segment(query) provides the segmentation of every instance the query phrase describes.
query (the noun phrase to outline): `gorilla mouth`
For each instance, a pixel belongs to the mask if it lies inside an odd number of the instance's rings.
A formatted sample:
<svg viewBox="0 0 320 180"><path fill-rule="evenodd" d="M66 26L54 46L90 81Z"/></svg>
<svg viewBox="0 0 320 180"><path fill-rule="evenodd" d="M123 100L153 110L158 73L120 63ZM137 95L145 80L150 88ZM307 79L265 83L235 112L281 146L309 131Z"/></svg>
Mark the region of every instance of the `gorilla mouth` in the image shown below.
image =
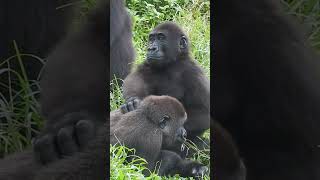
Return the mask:
<svg viewBox="0 0 320 180"><path fill-rule="evenodd" d="M180 151L183 152L186 147L187 146L183 143L181 146Z"/></svg>
<svg viewBox="0 0 320 180"><path fill-rule="evenodd" d="M147 60L150 61L159 60L163 59L163 56L152 55L148 55Z"/></svg>

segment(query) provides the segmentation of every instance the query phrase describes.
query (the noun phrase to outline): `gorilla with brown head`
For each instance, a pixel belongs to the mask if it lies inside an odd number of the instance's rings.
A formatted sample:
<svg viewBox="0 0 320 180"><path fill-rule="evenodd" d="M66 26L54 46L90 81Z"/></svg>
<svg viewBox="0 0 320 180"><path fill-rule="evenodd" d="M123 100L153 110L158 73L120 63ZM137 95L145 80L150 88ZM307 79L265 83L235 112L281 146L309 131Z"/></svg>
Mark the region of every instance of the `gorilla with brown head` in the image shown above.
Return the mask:
<svg viewBox="0 0 320 180"><path fill-rule="evenodd" d="M179 174L184 177L196 177L200 176L206 172L208 168L197 162L189 160L183 160L179 155L174 152L170 151L171 147L182 146L186 139L187 133L183 126L186 119L187 115L181 103L174 98L167 96L149 96L144 99L136 110L123 114L118 110L111 113L111 128L110 139L112 144L119 144L124 145L130 148L135 148L137 155L146 159L148 163L147 167L151 170L155 170L157 162L161 162L159 171L159 175L172 175ZM146 171L145 174L149 174Z"/></svg>

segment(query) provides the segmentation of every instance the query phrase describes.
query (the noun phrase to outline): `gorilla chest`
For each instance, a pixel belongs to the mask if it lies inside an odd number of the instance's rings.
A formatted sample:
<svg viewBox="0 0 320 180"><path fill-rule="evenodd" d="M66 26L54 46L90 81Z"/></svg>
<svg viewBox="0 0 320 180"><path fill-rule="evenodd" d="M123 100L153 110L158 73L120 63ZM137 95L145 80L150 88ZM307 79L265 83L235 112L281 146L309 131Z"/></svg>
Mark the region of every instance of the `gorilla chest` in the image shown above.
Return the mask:
<svg viewBox="0 0 320 180"><path fill-rule="evenodd" d="M162 75L157 75L152 78L147 80L148 81L147 84L148 94L157 95L166 95L174 97L180 100L181 100L184 95L184 89L180 79L173 75L169 76L170 75L166 75L160 74Z"/></svg>

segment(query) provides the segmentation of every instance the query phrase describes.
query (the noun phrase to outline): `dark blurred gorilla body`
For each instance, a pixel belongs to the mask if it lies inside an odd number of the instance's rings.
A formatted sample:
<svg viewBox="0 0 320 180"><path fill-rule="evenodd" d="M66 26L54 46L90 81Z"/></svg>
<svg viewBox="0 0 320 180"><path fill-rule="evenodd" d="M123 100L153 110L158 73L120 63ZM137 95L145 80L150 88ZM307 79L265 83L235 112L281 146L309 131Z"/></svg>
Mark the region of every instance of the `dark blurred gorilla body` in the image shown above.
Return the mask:
<svg viewBox="0 0 320 180"><path fill-rule="evenodd" d="M239 148L240 154L243 158L247 168L247 180L254 180L316 180L320 179L320 153L319 149L320 139L320 113L319 109L320 105L320 61L305 43L305 39L295 24L281 12L279 4L275 1L264 0L260 1L250 0L239 1L235 0L217 0L214 9L216 20L214 26L215 52L214 63L215 71L213 79L213 106L214 118L218 121L230 132Z"/></svg>
<svg viewBox="0 0 320 180"><path fill-rule="evenodd" d="M109 1L100 1L96 10L92 11L89 15L87 23L77 32L71 34L63 41L58 46L48 57L46 66L41 81L41 86L42 90L40 99L42 116L46 119L45 128L34 143L36 156L41 162L45 164L55 160L64 155L70 155L80 149L84 146L89 137L93 136L97 126L105 122L108 116L107 108L108 97L105 92L106 85L109 68L108 35L109 17ZM76 143L72 142L75 137ZM58 143L57 148L54 142Z"/></svg>
<svg viewBox="0 0 320 180"><path fill-rule="evenodd" d="M25 179L57 179L104 179L107 173L106 168L107 158L106 154L107 146L107 126L102 126L107 120L109 115L106 108L107 107L108 97L105 93L105 86L108 80L109 70L108 37L109 27L109 1L103 0L89 16L88 21L79 31L71 34L59 44L55 50L49 55L41 83L42 90L41 99L41 108L42 116L47 120L44 129L37 139L33 142L34 146L34 153L25 152L15 154L1 162L0 169L0 179L16 180ZM61 158L65 160L55 161Z"/></svg>
<svg viewBox="0 0 320 180"><path fill-rule="evenodd" d="M110 12L111 10L110 19L110 75L109 79L111 80L116 77L122 79L117 81L119 85L121 85L126 76L129 74L131 66L135 58L135 54L132 42L132 30L131 19L128 13L125 8L124 4L124 0L120 0L116 1L111 0L111 7Z"/></svg>
<svg viewBox="0 0 320 180"><path fill-rule="evenodd" d="M182 104L177 99L167 96L149 96L144 99L136 110L123 114L118 110L110 113L110 143L124 145L130 148L135 148L137 155L147 160L148 164L147 167L151 170L158 170L160 175L172 175L179 174L183 177L195 177L203 175L207 168L200 163L189 160L183 160L179 155L172 151L168 151L171 146L182 146L186 139L186 130L182 127L187 117L187 115ZM160 167L155 163L161 162ZM149 174L146 171L145 174Z"/></svg>
<svg viewBox="0 0 320 180"><path fill-rule="evenodd" d="M131 21L124 7L124 2L117 0L102 0L98 5L98 9L92 12L89 16L88 21L79 32L70 35L49 55L41 84L42 90L41 105L43 117L47 120L45 129L35 142L36 157L44 164L48 163L57 159L63 155L70 155L84 147L89 139L94 136L95 128L106 121L109 114L106 109L109 99L105 92L105 88L109 73L113 71L113 67L109 68L111 63L123 62L133 55L131 31ZM123 64L123 70L130 67L126 64ZM108 39L110 22L111 22L110 33L110 39ZM108 50L109 40L110 42L110 53ZM54 143L57 139L58 147ZM44 145L49 143L53 146ZM119 53L123 55L116 56ZM76 134L74 138L72 134Z"/></svg>

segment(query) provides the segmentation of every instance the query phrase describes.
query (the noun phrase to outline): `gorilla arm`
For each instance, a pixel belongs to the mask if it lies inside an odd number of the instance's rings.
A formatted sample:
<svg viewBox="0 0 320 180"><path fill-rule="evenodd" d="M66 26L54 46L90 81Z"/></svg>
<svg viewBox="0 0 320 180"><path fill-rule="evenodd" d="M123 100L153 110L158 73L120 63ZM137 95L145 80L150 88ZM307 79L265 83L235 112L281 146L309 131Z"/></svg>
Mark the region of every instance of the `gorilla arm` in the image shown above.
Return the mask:
<svg viewBox="0 0 320 180"><path fill-rule="evenodd" d="M138 98L141 100L149 94L147 91L147 88L142 76L139 71L135 71L127 76L128 77L124 80L123 89L123 96L127 102L130 98L134 97Z"/></svg>
<svg viewBox="0 0 320 180"><path fill-rule="evenodd" d="M146 83L145 83L141 74L141 72L137 71L136 71L126 76L128 77L124 80L123 87L123 96L125 100L125 104L120 107L121 111L124 113L130 112L131 111L137 108L141 100L148 95L150 95L148 91L147 90Z"/></svg>
<svg viewBox="0 0 320 180"><path fill-rule="evenodd" d="M188 137L192 137L200 135L206 130L210 128L210 83L207 77L202 74L198 68L198 71L194 70L192 72L186 71L183 76L184 77L185 93L182 102L185 108L188 115L187 121L184 126L188 132ZM193 93L187 93L191 91ZM193 61L189 63L194 63Z"/></svg>

